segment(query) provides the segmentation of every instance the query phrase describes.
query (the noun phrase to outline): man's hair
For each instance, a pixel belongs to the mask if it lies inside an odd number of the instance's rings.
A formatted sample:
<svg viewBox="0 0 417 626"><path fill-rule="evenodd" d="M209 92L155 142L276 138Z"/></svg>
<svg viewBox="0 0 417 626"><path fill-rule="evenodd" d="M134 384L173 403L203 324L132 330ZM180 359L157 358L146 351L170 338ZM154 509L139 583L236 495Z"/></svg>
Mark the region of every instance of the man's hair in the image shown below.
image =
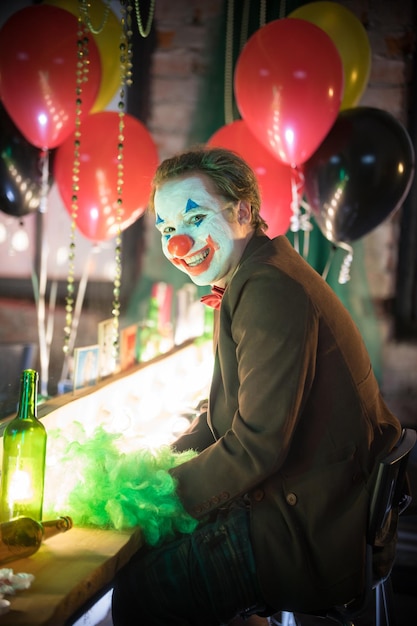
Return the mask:
<svg viewBox="0 0 417 626"><path fill-rule="evenodd" d="M164 160L157 169L153 179L148 209L155 213L154 198L157 188L168 181L189 174L204 174L212 180L216 189L220 195L234 203L240 200L247 201L251 206L251 223L255 228L268 229L267 224L260 214L261 200L257 178L254 172L244 159L232 151L216 147L199 146Z"/></svg>

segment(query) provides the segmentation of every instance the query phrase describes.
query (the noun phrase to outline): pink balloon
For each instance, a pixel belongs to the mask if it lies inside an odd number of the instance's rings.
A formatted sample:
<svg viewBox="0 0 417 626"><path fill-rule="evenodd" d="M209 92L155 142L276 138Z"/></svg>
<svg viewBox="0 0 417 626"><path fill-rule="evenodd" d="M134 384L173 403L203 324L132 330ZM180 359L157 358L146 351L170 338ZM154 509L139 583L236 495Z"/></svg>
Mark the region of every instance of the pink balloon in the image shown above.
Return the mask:
<svg viewBox="0 0 417 626"><path fill-rule="evenodd" d="M323 30L308 21L294 18L288 18L271 21L254 33L244 47L237 61L234 81L236 101L241 115L254 135L281 161L292 166L300 165L312 155L328 133L337 117L343 95L343 65L335 44Z"/></svg>
<svg viewBox="0 0 417 626"><path fill-rule="evenodd" d="M79 231L86 237L96 242L106 240L115 236L119 229L124 230L140 217L146 209L150 192L151 180L156 169L158 161L157 149L151 135L141 122L129 114L124 114L123 173L121 219L119 224L118 187L119 126L120 122L118 111L104 111L89 115L80 126L81 137L79 152L80 165L77 198L78 209L75 221ZM73 182L72 177L74 158L74 136L70 136L55 152L54 175L63 203L70 215L72 214Z"/></svg>
<svg viewBox="0 0 417 626"><path fill-rule="evenodd" d="M298 178L295 171L289 166L279 161L251 132L244 120L238 120L220 128L208 141L208 145L221 147L235 151L252 167L256 174L260 188L262 197L261 215L269 225L268 234L272 237L286 233L289 227L292 213L292 179Z"/></svg>
<svg viewBox="0 0 417 626"><path fill-rule="evenodd" d="M77 88L78 38L78 19L67 11L56 7L44 5L26 7L12 14L0 30L0 60L1 94L4 106L17 127L29 142L38 148L47 149L55 148L67 138L75 129ZM88 39L88 80L81 83L81 119L87 115L94 103L100 86L101 74L101 65L99 52L93 37L91 35Z"/></svg>

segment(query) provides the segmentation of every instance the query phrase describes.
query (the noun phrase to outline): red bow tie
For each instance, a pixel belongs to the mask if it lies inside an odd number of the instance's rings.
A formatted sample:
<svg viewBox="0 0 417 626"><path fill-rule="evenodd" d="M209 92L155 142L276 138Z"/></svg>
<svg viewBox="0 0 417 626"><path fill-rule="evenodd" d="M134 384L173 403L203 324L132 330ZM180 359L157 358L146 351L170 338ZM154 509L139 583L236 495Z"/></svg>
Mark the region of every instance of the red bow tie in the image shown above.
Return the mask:
<svg viewBox="0 0 417 626"><path fill-rule="evenodd" d="M215 309L220 309L222 299L225 289L219 287L213 286L210 294L205 295L200 298L200 301L206 305L211 307Z"/></svg>

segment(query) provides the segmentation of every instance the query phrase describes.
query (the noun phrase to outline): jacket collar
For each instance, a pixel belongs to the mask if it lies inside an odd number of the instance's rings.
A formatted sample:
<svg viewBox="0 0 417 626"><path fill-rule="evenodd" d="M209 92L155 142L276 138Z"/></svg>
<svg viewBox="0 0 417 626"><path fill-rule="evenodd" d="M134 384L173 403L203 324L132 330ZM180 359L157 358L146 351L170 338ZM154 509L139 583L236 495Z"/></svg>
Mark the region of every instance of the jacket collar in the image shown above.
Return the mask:
<svg viewBox="0 0 417 626"><path fill-rule="evenodd" d="M239 264L239 266L248 258L254 253L262 247L268 242L272 240L262 229L256 229L252 237L249 241L244 250L241 258Z"/></svg>

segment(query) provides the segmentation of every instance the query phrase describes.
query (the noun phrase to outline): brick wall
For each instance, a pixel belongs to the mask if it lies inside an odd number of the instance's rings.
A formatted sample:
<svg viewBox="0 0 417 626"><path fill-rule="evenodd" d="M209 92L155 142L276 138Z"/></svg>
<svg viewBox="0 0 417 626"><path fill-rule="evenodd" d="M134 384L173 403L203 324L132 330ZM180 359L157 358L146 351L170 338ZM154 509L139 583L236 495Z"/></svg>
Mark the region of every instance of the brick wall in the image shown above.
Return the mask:
<svg viewBox="0 0 417 626"><path fill-rule="evenodd" d="M192 119L197 105L200 87L205 78L209 62L208 52L212 38L216 36L215 28L224 5L222 0L213 0L209 2L202 0L187 1L183 0L174 3L169 0L157 0L156 7L157 48L153 57L152 74L151 115L148 125L153 137L157 144L161 159L168 157L185 147Z"/></svg>

